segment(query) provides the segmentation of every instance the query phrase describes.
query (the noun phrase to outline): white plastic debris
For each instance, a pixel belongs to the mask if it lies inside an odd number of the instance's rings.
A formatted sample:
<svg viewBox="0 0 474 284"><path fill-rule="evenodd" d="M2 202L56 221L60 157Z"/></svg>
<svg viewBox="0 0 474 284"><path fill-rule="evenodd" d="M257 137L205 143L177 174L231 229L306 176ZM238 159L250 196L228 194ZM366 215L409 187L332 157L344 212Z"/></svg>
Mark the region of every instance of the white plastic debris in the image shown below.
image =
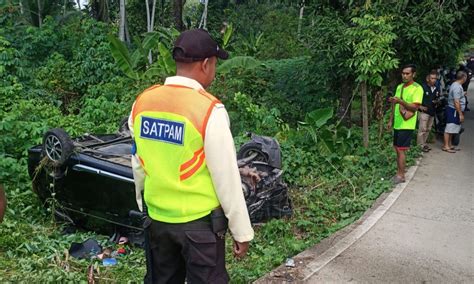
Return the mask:
<svg viewBox="0 0 474 284"><path fill-rule="evenodd" d="M288 267L294 267L296 266L295 263L294 259L290 258L287 258L286 261L285 266Z"/></svg>

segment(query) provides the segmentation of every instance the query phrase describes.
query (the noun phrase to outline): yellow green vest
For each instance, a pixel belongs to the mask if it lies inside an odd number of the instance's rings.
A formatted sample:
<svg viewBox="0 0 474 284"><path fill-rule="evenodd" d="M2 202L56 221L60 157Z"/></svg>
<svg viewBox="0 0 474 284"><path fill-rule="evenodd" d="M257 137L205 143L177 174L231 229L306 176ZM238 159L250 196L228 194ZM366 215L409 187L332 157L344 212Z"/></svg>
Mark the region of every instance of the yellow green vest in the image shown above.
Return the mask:
<svg viewBox="0 0 474 284"><path fill-rule="evenodd" d="M421 104L423 97L423 90L422 86L415 82L414 82L408 86L404 86L403 84L398 85L396 91L395 96L399 98L401 97L401 92L403 87L403 100L409 103L416 103ZM418 112L415 112L414 116L407 120L404 120L399 110L399 104L396 104L394 111L394 120L393 127L394 129L413 130L417 127L416 126Z"/></svg>
<svg viewBox="0 0 474 284"><path fill-rule="evenodd" d="M219 102L216 98L202 90L198 91L187 87L168 85L154 86L144 91L136 100L132 111L134 138L138 157L145 172L144 199L148 208L148 215L155 220L170 223L185 223L206 216L219 205L212 180L206 164L204 149L205 132L208 119L215 104Z"/></svg>

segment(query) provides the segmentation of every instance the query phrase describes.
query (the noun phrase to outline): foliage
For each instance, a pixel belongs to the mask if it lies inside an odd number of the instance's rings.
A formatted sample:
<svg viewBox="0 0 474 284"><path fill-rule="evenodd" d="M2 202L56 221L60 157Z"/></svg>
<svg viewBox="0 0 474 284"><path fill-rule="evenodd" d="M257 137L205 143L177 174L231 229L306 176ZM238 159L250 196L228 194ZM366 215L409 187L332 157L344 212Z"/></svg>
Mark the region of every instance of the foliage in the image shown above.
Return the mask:
<svg viewBox="0 0 474 284"><path fill-rule="evenodd" d="M398 12L396 22L396 31L401 39L396 42L396 48L401 59L405 62L415 62L420 66L427 69L433 68L438 65L454 63L457 46L459 49L461 43L469 39L469 30L472 33L474 21L471 16L466 15L472 15L474 3L467 1L457 1L451 0L439 2L426 0L417 5L408 5L403 8L404 14Z"/></svg>
<svg viewBox="0 0 474 284"><path fill-rule="evenodd" d="M232 131L238 146L247 139L244 133L251 132L276 137L281 145L285 181L289 184L295 212L289 220L273 220L257 228L248 258L238 262L228 255L230 276L237 283L252 281L297 253L358 218L382 192L392 187L388 180L395 170L395 155L391 145L391 134L385 133L380 142L365 149L360 144L362 133L359 127L346 128L339 123L334 114L345 86L351 93L355 82L351 78L355 70L360 80L370 80L374 85L387 84L386 78L398 63L413 61L426 70L433 64L453 64L461 46L473 36L472 4L464 1L344 1L308 1L303 18L301 36L297 36L299 1L210 1L208 23L209 30L233 56L229 61L220 63L216 80L210 90L224 102L229 113ZM117 33L117 2L94 1L82 11L70 13L71 5L48 0L56 8L50 13L45 11L40 29L28 13L22 13L19 1L9 1L0 7L0 180L5 185L10 205L4 223L0 225L0 282L86 282L88 265L98 268L100 282L141 282L145 270L143 250L129 247L129 255L120 259L117 267L104 268L95 260L73 260L64 253L72 242L79 242L91 237L108 246L107 237L92 233L78 232L62 235L65 226L52 222L52 212L45 209L32 191L27 169L27 149L41 143L43 133L51 127L62 127L73 137L85 133L104 133L116 131L118 122L128 114L136 95L151 84L158 83L166 76L175 72L169 49L178 32L169 28L174 20L171 12L174 1L158 1L155 31L147 34L144 1L127 1L131 36L134 40L131 46L124 46L109 35ZM418 152L414 149L408 153L408 162L412 164ZM192 26L200 12L196 8L188 21ZM371 137L378 137L374 126L370 131ZM154 63L149 63L149 49ZM102 6L109 9L99 13ZM91 15L104 21L96 21Z"/></svg>
<svg viewBox="0 0 474 284"><path fill-rule="evenodd" d="M255 57L262 60L269 59L279 59L307 55L308 51L299 41L297 37L298 16L298 11L295 7L283 5L277 1L269 3L261 3L255 2L238 5L230 5L222 14L222 10L216 10L217 3L213 4L210 0L210 8L209 17L213 17L217 18L214 22L209 24L211 31L221 29L221 24L223 21L233 23L233 38L231 47L236 53ZM252 23L249 27L248 23Z"/></svg>
<svg viewBox="0 0 474 284"><path fill-rule="evenodd" d="M345 33L351 40L353 51L353 56L348 60L348 64L354 71L357 75L356 80L360 82L367 82L374 86L381 86L383 79L382 74L398 66L398 61L395 57L395 51L391 47L392 43L396 38L396 34L393 33L393 27L391 23L391 17L376 17L370 14L366 14L362 17L356 17L351 20L356 25Z"/></svg>
<svg viewBox="0 0 474 284"><path fill-rule="evenodd" d="M314 61L307 57L296 57L296 58L280 60L270 60L265 63L269 68L256 74L273 83L270 90L275 93L281 95L282 104L279 108L289 110L284 113L285 119L293 123L304 118L305 114L315 109L331 105L334 101L335 97L330 87L331 83L330 78L326 72L320 72L328 67L325 62L315 62L312 64L307 64ZM267 99L269 104L274 104L275 100L274 96Z"/></svg>
<svg viewBox="0 0 474 284"><path fill-rule="evenodd" d="M252 57L248 56L239 56L228 59L224 63L220 64L217 70L218 73L223 74L229 73L233 68L254 69L262 65L261 64L258 60L257 60Z"/></svg>
<svg viewBox="0 0 474 284"><path fill-rule="evenodd" d="M122 70L129 78L136 80L141 80L159 77L163 78L172 75L175 71L176 67L171 55L170 48L171 44L177 36L178 32L173 29L162 29L158 32L151 32L146 34L143 42L135 41L136 48L131 55L126 45L113 35L109 35L110 47L111 52L116 61L118 68ZM151 64L148 61L149 52L151 52L151 57L156 56L158 60Z"/></svg>
<svg viewBox="0 0 474 284"><path fill-rule="evenodd" d="M233 102L229 104L230 109L229 114L230 118L233 122L231 126L232 132L236 134L242 134L249 131L269 136L274 136L281 130L285 129L287 126L280 117L280 111L276 108L267 109L267 108L254 104L250 98L244 94L240 93L236 93L233 98Z"/></svg>

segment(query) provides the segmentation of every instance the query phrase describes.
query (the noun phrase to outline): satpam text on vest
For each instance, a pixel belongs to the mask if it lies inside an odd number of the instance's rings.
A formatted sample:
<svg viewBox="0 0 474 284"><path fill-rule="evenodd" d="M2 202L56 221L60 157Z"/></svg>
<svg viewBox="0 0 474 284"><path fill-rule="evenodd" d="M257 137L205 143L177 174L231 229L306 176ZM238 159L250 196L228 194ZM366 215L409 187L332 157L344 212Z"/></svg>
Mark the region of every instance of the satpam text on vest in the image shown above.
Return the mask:
<svg viewBox="0 0 474 284"><path fill-rule="evenodd" d="M179 122L169 121L151 118L147 117L142 117L141 134L142 137L180 144L182 144L183 140L183 136L184 124Z"/></svg>

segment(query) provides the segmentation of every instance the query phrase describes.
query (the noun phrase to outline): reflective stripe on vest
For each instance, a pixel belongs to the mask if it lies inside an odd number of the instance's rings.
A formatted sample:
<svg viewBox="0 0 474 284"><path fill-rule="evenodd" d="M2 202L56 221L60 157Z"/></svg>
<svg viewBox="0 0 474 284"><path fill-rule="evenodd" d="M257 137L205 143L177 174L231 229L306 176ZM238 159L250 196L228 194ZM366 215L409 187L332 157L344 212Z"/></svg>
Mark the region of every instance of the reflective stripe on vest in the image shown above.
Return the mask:
<svg viewBox="0 0 474 284"><path fill-rule="evenodd" d="M206 164L204 148L205 131L209 117L215 104L219 102L216 98L202 90L200 91L180 86L167 85L150 87L137 98L132 111L133 125L137 155L146 173L145 182L144 198L148 208L148 213L151 218L159 221L171 223L185 223L206 216L213 209L219 205L212 180Z"/></svg>

